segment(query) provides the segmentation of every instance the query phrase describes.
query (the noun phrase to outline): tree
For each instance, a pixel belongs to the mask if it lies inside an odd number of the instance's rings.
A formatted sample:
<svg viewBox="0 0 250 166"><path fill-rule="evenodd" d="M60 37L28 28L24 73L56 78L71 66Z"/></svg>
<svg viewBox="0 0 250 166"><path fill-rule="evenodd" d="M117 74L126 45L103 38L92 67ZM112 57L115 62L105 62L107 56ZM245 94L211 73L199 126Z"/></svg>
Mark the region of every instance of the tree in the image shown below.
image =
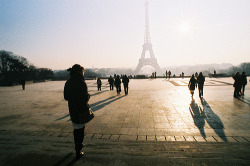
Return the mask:
<svg viewBox="0 0 250 166"><path fill-rule="evenodd" d="M38 68L33 65L29 63L27 59L23 57L15 55L11 52L10 52L2 50L0 52L0 85L13 85L13 83L18 83L21 79L28 80L37 80L52 79L53 77L53 72L51 69L45 68Z"/></svg>

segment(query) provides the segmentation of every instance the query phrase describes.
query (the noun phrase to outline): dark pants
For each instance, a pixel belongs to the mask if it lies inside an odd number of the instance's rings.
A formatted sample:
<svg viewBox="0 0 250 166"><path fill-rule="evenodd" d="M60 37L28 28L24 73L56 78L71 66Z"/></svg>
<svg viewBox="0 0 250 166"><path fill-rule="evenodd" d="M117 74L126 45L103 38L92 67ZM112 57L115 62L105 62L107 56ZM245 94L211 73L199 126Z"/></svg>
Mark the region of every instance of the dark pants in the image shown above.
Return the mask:
<svg viewBox="0 0 250 166"><path fill-rule="evenodd" d="M101 92L101 85L98 85L98 92L100 90Z"/></svg>
<svg viewBox="0 0 250 166"><path fill-rule="evenodd" d="M202 95L203 97L203 85L198 85L199 93L200 98Z"/></svg>
<svg viewBox="0 0 250 166"><path fill-rule="evenodd" d="M83 143L82 145L84 137L84 133L85 125L83 128L79 129L74 129L73 133L74 135L75 150L78 151L80 151L82 149L83 145Z"/></svg>
<svg viewBox="0 0 250 166"><path fill-rule="evenodd" d="M22 89L25 90L25 84L22 84Z"/></svg>
<svg viewBox="0 0 250 166"><path fill-rule="evenodd" d="M234 95L234 97L240 96L241 94L240 95L241 91L241 87L239 86L235 86Z"/></svg>
<svg viewBox="0 0 250 166"><path fill-rule="evenodd" d="M110 90L113 90L113 84L110 84Z"/></svg>
<svg viewBox="0 0 250 166"><path fill-rule="evenodd" d="M119 84L117 87L116 85L117 93L119 93L121 92L121 86Z"/></svg>
<svg viewBox="0 0 250 166"><path fill-rule="evenodd" d="M128 85L124 84L124 88L125 94L128 94Z"/></svg>
<svg viewBox="0 0 250 166"><path fill-rule="evenodd" d="M242 85L242 89L241 94L244 95L245 87L245 85Z"/></svg>

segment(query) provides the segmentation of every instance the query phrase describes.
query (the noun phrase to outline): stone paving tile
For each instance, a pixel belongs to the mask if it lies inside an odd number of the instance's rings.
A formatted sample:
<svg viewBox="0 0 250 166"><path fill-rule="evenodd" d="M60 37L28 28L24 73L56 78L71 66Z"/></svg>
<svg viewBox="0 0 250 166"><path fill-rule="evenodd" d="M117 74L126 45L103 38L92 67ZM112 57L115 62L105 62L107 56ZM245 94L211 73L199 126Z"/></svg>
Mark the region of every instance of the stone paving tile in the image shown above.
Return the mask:
<svg viewBox="0 0 250 166"><path fill-rule="evenodd" d="M138 135L137 140L140 141L146 141L146 135Z"/></svg>
<svg viewBox="0 0 250 166"><path fill-rule="evenodd" d="M88 134L85 134L84 138L92 138L94 135L95 134L91 134L87 133Z"/></svg>
<svg viewBox="0 0 250 166"><path fill-rule="evenodd" d="M182 136L175 136L176 141L186 141L184 137Z"/></svg>
<svg viewBox="0 0 250 166"><path fill-rule="evenodd" d="M213 138L215 137L210 136L205 138L207 142L218 142Z"/></svg>
<svg viewBox="0 0 250 166"><path fill-rule="evenodd" d="M227 142L237 142L236 139L235 139L232 137L226 137Z"/></svg>
<svg viewBox="0 0 250 166"><path fill-rule="evenodd" d="M119 140L137 140L137 135L120 135Z"/></svg>
<svg viewBox="0 0 250 166"><path fill-rule="evenodd" d="M207 141L203 138L205 137L199 136L194 136L195 140L198 142L205 142Z"/></svg>
<svg viewBox="0 0 250 166"><path fill-rule="evenodd" d="M227 142L227 137L225 137L213 136L216 141L219 142Z"/></svg>
<svg viewBox="0 0 250 166"><path fill-rule="evenodd" d="M147 137L147 141L156 141L156 136L154 135L147 135L146 139Z"/></svg>
<svg viewBox="0 0 250 166"><path fill-rule="evenodd" d="M242 137L234 136L233 138L237 140L237 141L241 143L248 142L247 140Z"/></svg>
<svg viewBox="0 0 250 166"><path fill-rule="evenodd" d="M103 134L105 135L102 135L101 139L110 139L111 135Z"/></svg>
<svg viewBox="0 0 250 166"><path fill-rule="evenodd" d="M121 135L111 135L110 139L113 140L118 140L120 136Z"/></svg>
<svg viewBox="0 0 250 166"><path fill-rule="evenodd" d="M173 136L166 136L166 141L176 141L175 137Z"/></svg>
<svg viewBox="0 0 250 166"><path fill-rule="evenodd" d="M72 133L61 132L63 133L58 134L57 137L66 137Z"/></svg>
<svg viewBox="0 0 250 166"><path fill-rule="evenodd" d="M196 141L193 136L184 136L186 141L193 142L195 142Z"/></svg>
<svg viewBox="0 0 250 166"><path fill-rule="evenodd" d="M166 137L164 136L160 136L156 135L156 140L159 141L166 141Z"/></svg>
<svg viewBox="0 0 250 166"><path fill-rule="evenodd" d="M242 137L245 139L249 142L250 142L250 137Z"/></svg>
<svg viewBox="0 0 250 166"><path fill-rule="evenodd" d="M102 134L94 134L93 137L90 138L97 139L102 139L100 138L104 135Z"/></svg>

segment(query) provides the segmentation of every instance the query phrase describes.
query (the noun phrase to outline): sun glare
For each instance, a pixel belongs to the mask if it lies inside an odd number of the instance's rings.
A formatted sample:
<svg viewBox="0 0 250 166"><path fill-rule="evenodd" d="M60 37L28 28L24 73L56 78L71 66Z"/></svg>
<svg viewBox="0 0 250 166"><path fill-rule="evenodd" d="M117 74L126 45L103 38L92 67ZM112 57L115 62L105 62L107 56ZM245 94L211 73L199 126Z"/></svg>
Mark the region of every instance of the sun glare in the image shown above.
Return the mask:
<svg viewBox="0 0 250 166"><path fill-rule="evenodd" d="M181 24L179 28L182 33L187 33L189 30L189 26L187 24L183 23L184 24Z"/></svg>

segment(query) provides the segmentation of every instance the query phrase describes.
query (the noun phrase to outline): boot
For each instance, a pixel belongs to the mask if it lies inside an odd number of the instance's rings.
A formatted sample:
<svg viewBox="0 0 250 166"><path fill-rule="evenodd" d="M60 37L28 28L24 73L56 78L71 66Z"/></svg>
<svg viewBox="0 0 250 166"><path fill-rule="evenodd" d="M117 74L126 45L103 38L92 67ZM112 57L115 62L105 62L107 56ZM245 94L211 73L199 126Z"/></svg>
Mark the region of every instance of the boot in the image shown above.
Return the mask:
<svg viewBox="0 0 250 166"><path fill-rule="evenodd" d="M76 153L76 159L80 159L84 154L84 152L80 151L77 150Z"/></svg>

